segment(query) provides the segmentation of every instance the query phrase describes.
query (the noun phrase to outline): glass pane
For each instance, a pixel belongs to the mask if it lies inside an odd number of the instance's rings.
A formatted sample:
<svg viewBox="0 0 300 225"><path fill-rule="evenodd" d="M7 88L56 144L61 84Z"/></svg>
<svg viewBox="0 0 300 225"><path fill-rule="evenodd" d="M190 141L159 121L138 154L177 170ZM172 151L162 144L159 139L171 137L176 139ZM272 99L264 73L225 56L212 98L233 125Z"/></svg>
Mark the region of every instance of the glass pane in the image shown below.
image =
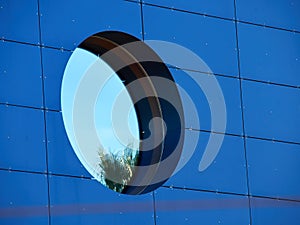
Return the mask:
<svg viewBox="0 0 300 225"><path fill-rule="evenodd" d="M62 111L65 127L72 146L76 154L89 173L104 185L115 191L122 192L123 188L127 184L134 174L132 167L138 163L139 149L139 127L136 112L133 106L133 102L122 81L119 77L109 66L105 61L93 54L78 47L73 53L66 67L62 85L61 101L62 107ZM97 142L89 143L85 146L79 144L78 137L76 134L78 127L74 126L74 102L81 84L84 80L85 76L104 76L106 79L100 79L103 83L99 85L100 89L96 94L93 108L94 112L89 112L86 114L82 114L82 122L84 123L90 115L94 115L93 121L96 132ZM94 136L92 128L90 131L85 131L85 137L80 137L81 140L88 140L89 136ZM90 98L87 93L86 98ZM95 84L90 83L91 87ZM123 127L126 123L126 129ZM97 67L97 70L92 69Z"/></svg>

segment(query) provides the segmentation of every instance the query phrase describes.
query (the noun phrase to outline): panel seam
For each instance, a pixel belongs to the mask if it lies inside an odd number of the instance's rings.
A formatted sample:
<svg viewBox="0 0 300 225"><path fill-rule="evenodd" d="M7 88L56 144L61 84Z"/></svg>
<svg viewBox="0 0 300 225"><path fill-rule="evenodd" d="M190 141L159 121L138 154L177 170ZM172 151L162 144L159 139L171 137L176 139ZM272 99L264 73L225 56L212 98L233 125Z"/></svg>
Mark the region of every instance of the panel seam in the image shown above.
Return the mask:
<svg viewBox="0 0 300 225"><path fill-rule="evenodd" d="M145 40L145 36L144 23L144 15L143 8L143 4L142 0L140 0L140 4L139 2L140 6L140 10L141 18L141 24L142 32L141 30L142 34L142 40L144 41Z"/></svg>
<svg viewBox="0 0 300 225"><path fill-rule="evenodd" d="M300 34L300 31L293 29L291 29L269 25L257 23L243 20L238 20L235 16L233 19L231 18L224 17L215 15L198 12L191 11L183 9L181 9L173 7L159 5L145 2L143 2L143 4L148 6L153 7L175 11L191 14L203 16L211 18L219 19L221 20L237 22L250 25L268 28L278 30L289 32L296 33ZM132 3L138 3L140 2L129 0L124 0L124 1Z"/></svg>
<svg viewBox="0 0 300 225"><path fill-rule="evenodd" d="M252 225L252 213L251 198L250 193L251 193L250 189L249 170L249 165L248 163L246 138L245 123L244 107L243 96L243 92L241 74L240 54L239 43L238 28L237 13L237 9L236 0L233 0L234 4L234 13L235 23L234 21L235 27L236 47L237 56L238 70L239 81L240 97L241 110L242 124L243 143L244 147L244 154L246 171L247 189L248 195L249 223L251 225Z"/></svg>
<svg viewBox="0 0 300 225"><path fill-rule="evenodd" d="M48 224L51 225L51 206L50 189L49 172L49 168L48 149L48 144L47 127L46 114L46 110L43 110L44 122L44 134L45 148L46 152L45 153L46 163L46 167L47 187L47 191L48 211ZM46 108L45 95L45 77L44 72L43 59L42 42L41 20L40 0L37 0L38 12L38 17L39 37L39 47L38 45L40 52L40 62L41 70L42 76L41 74L42 84L43 108Z"/></svg>

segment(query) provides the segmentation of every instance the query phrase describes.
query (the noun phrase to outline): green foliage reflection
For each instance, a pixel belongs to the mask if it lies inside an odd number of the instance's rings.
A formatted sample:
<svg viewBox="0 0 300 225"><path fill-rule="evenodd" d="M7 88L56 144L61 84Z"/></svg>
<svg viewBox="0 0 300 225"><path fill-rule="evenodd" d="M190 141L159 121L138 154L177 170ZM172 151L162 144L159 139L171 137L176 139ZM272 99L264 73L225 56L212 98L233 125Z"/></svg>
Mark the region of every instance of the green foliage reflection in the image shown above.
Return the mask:
<svg viewBox="0 0 300 225"><path fill-rule="evenodd" d="M101 176L101 182L109 188L113 190L121 193L130 180L134 174L134 169L131 167L137 165L138 159L138 150L133 150L130 144L124 150L114 153L110 151L107 153L100 149L99 154L100 161L99 165L102 171Z"/></svg>

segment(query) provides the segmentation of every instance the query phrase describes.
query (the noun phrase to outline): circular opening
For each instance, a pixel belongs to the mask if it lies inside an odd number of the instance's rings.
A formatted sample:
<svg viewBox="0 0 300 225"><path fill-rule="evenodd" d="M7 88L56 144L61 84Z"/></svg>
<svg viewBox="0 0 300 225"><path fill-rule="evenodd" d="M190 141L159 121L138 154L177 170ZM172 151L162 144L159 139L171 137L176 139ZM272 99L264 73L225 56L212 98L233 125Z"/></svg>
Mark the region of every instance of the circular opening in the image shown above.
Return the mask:
<svg viewBox="0 0 300 225"><path fill-rule="evenodd" d="M133 36L120 32L111 31L98 33L86 39L75 50L70 58L66 67L62 83L61 99L63 120L69 140L78 158L90 174L102 184L115 191L127 194L142 194L152 191L163 184L172 174L180 157L184 133L183 112L178 92L173 79L167 67L150 47ZM166 89L168 95L175 99L177 107L163 98L166 94ZM172 162L167 165L160 163L172 156ZM148 56L141 60L141 56ZM166 88L161 84L166 83Z"/></svg>

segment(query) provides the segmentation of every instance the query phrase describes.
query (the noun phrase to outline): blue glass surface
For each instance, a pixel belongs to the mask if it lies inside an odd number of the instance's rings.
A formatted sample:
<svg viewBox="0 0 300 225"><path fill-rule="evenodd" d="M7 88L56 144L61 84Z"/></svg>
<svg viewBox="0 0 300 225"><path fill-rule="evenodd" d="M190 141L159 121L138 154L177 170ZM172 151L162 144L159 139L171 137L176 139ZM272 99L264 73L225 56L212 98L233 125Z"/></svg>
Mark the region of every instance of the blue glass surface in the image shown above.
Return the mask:
<svg viewBox="0 0 300 225"><path fill-rule="evenodd" d="M195 72L191 72L192 76L189 75L182 70L170 69L171 72L177 84L184 89L192 100L196 107L200 122L200 127L195 127L194 117L192 117L190 112L191 106L181 93L182 99L182 103L184 108L185 118L185 124L186 128L194 128L198 129L211 130L211 111L205 94L198 84L205 81L209 75L201 73ZM216 78L223 93L224 98L226 107L227 119L226 133L241 135L242 133L242 118L240 98L240 91L239 80L231 78L216 76ZM217 130L218 132L222 132L221 130ZM211 87L212 89L216 87Z"/></svg>
<svg viewBox="0 0 300 225"><path fill-rule="evenodd" d="M184 224L188 225L203 224L219 224L230 225L234 224L245 225L249 224L248 200L247 197L234 195L228 195L195 191L179 190L165 188L161 188L155 192L155 200L157 219L157 225L174 224Z"/></svg>
<svg viewBox="0 0 300 225"><path fill-rule="evenodd" d="M241 65L241 76L247 78L258 80L276 82L274 83L286 84L296 86L300 86L300 34L255 26L239 23L238 27L239 35L239 41Z"/></svg>
<svg viewBox="0 0 300 225"><path fill-rule="evenodd" d="M60 112L46 112L48 158L49 172L60 175L50 177L51 224L155 224L159 225L170 224L250 224L250 219L247 196L238 196L247 192L243 138L226 135L221 149L213 164L202 173L197 170L210 133L200 132L200 141L192 158L185 167L165 184L180 189L159 188L155 193L156 218L154 218L154 203L152 195L132 196L119 195L94 180L69 176L89 176L75 155L66 136ZM42 39L43 44L54 47L72 49L93 33L108 30L124 31L141 39L141 9L140 4L121 0L103 1L92 0L82 1L55 0L51 1L37 0L0 0L0 38L35 44L39 43L38 6L40 2ZM0 196L0 224L48 224L48 208L47 177L43 174L33 174L26 172L7 172L9 168L23 171L46 172L45 125L42 110L0 105L0 177L2 181ZM143 0L146 2L196 13L183 12L151 6L143 5L145 35L146 39L156 39L174 42L189 48L198 54L211 68L214 73L238 77L235 24L231 21L195 15L201 13L222 17L234 18L233 0L217 1L200 0L195 3L182 0L173 1ZM299 160L299 145L246 138L250 193L263 198L251 198L251 215L252 225L299 225L300 200ZM240 51L241 77L300 87L300 40L299 33L238 23L238 34ZM246 135L300 143L300 94L299 89L247 81L242 81ZM40 50L38 46L0 41L0 102L30 107L41 108L43 104L43 95ZM237 0L237 18L244 21L300 31L300 1ZM43 47L42 61L45 80L45 107L60 111L60 86L65 66L71 53ZM218 77L226 102L228 120L226 132L239 135L242 131L239 89L239 79ZM210 114L207 102L202 92L187 78L182 76L183 72L171 69L176 81L187 89L195 101L201 120L201 129L210 130ZM184 150L188 149L198 132L187 130ZM186 113L186 127L193 127L194 122ZM213 192L233 192L229 195L198 191L202 189ZM292 199L293 201L274 200L269 197ZM184 187L194 189L187 192Z"/></svg>
<svg viewBox="0 0 300 225"><path fill-rule="evenodd" d="M243 81L243 89L245 124L245 129L246 135L265 138L273 139L296 142L300 142L300 129L299 131L300 123L300 89L267 84L257 82Z"/></svg>
<svg viewBox="0 0 300 225"><path fill-rule="evenodd" d="M90 177L89 173L85 169L76 156L71 146L66 133L63 123L62 116L60 112L47 112L46 115L48 142L48 158L49 172L56 174L62 174L78 176Z"/></svg>
<svg viewBox="0 0 300 225"><path fill-rule="evenodd" d="M152 194L148 194L137 196L121 195L105 187L95 180L75 178L50 176L51 212L51 223L56 225L61 224L93 224L97 223L106 224L124 224L122 225L141 224L150 225L154 224L153 211Z"/></svg>
<svg viewBox="0 0 300 225"><path fill-rule="evenodd" d="M34 46L27 45L9 42L0 42L0 57L1 61L0 74L0 103L7 103L21 105L36 107L40 108L43 105L42 100L42 87L40 57L40 51L38 47Z"/></svg>
<svg viewBox="0 0 300 225"><path fill-rule="evenodd" d="M0 122L1 126L0 133L0 167L8 169L9 168L18 170L33 171L37 171L42 172L46 171L46 156L44 130L44 120L43 111L39 110L10 106L0 105Z"/></svg>
<svg viewBox="0 0 300 225"><path fill-rule="evenodd" d="M73 49L78 46L81 42L91 35L106 30L114 30L123 31L141 38L140 5L118 0L114 0L107 2L104 5L103 1L92 0L87 3L78 0L70 2L68 1L54 0L52 1L41 1L41 13L44 15L41 17L42 35L42 44L69 49Z"/></svg>
<svg viewBox="0 0 300 225"><path fill-rule="evenodd" d="M300 202L296 202L277 200L273 199L257 198L251 198L251 202L252 210L251 208L252 220L252 225L264 225L268 224L277 225L287 224L292 225L298 225L300 220L300 213L299 215L300 207Z"/></svg>
<svg viewBox="0 0 300 225"><path fill-rule="evenodd" d="M198 170L199 164L207 144L210 133L207 133L187 130L185 134L185 140L183 152L191 149L193 141L199 136L199 143L193 155L183 169L181 170L167 181L166 185L170 186L190 188L202 190L210 190L224 192L230 192L234 193L247 194L247 187L245 159L243 140L241 137L229 136L225 136L223 144L217 156L214 161L206 170L201 172ZM218 136L219 134L212 134ZM185 153L181 156L184 157Z"/></svg>
<svg viewBox="0 0 300 225"><path fill-rule="evenodd" d="M60 110L61 110L60 96L62 79L63 77L64 71L70 56L71 56L71 52L70 52L59 50L43 48L43 68L46 79L45 80L45 107L49 109Z"/></svg>
<svg viewBox="0 0 300 225"><path fill-rule="evenodd" d="M47 187L47 179L45 175L39 174L22 173L18 172L0 171L0 176L3 182L1 182L0 203L0 224L7 225L5 224L14 225L48 225L48 210L47 206L48 202Z"/></svg>
<svg viewBox="0 0 300 225"><path fill-rule="evenodd" d="M32 43L33 44L38 44L39 40L38 23L38 6L36 0L29 0L25 1L21 0L0 0L0 21L2 21L0 24L0 37L2 38L19 41Z"/></svg>
<svg viewBox="0 0 300 225"><path fill-rule="evenodd" d="M261 196L266 196L296 200L300 200L300 177L298 173L300 170L300 165L299 161L300 157L300 145L281 143L269 141L247 139L247 150L249 169L250 190L252 195Z"/></svg>
<svg viewBox="0 0 300 225"><path fill-rule="evenodd" d="M231 21L222 20L208 17L181 12L149 6L144 6L144 17L145 39L167 41L176 43L189 49L196 53L211 69L213 73L223 74L237 76L237 58L236 51L235 28L235 24ZM188 69L196 69L194 68L185 68Z"/></svg>
<svg viewBox="0 0 300 225"><path fill-rule="evenodd" d="M200 13L217 16L229 18L234 18L234 2L230 0L221 1L211 0L200 0L192 2L193 1L179 0L169 0L165 1L155 0L143 0L143 2L157 5L184 10L192 12Z"/></svg>
<svg viewBox="0 0 300 225"><path fill-rule="evenodd" d="M299 15L300 7L300 2L296 1L276 0L277 1L259 0L248 1L246 0L236 0L237 4L237 19L241 20L261 24L283 28L287 29L296 30L300 31L300 13Z"/></svg>

